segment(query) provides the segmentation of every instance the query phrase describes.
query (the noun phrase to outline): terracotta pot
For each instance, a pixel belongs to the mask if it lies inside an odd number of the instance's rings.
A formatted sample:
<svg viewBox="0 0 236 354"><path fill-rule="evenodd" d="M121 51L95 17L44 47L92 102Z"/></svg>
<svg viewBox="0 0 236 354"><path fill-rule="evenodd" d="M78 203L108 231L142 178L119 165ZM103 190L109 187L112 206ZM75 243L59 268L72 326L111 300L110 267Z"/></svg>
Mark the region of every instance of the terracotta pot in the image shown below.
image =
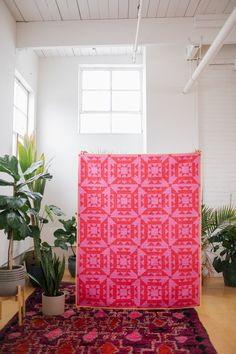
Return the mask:
<svg viewBox="0 0 236 354"><path fill-rule="evenodd" d="M64 293L60 293L62 294L58 296L46 296L43 292L42 297L42 311L44 315L50 316L61 315L64 313L65 309L65 295Z"/></svg>
<svg viewBox="0 0 236 354"><path fill-rule="evenodd" d="M17 293L17 286L19 285L22 287L26 286L25 285L25 271L24 266L20 265L21 266L14 266L12 270L10 270L5 267L0 268L0 296L9 296L16 295Z"/></svg>

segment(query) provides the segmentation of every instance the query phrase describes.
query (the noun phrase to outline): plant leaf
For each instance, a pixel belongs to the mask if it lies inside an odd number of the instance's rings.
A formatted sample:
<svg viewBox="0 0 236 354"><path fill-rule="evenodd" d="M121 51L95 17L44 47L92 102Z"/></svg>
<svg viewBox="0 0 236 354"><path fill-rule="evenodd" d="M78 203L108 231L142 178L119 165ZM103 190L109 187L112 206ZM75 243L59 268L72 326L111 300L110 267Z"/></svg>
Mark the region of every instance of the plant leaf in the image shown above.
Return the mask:
<svg viewBox="0 0 236 354"><path fill-rule="evenodd" d="M14 184L14 182L6 181L2 179L0 179L0 186L13 186Z"/></svg>

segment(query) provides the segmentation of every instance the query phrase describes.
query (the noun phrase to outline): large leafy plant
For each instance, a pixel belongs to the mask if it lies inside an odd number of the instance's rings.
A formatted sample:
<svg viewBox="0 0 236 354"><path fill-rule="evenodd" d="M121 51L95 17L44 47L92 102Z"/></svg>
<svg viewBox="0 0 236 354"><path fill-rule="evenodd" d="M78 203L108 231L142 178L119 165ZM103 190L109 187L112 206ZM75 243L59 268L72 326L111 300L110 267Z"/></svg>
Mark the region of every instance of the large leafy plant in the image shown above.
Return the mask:
<svg viewBox="0 0 236 354"><path fill-rule="evenodd" d="M25 173L33 163L35 163L38 159L35 139L34 135L28 136L26 135L23 140L23 142L18 144L19 163L24 174L25 181L27 182L30 191L34 193L39 193L42 197L45 191L46 181L52 179L52 175L48 173L49 164L46 164L44 154L39 157L39 161L41 161L40 166L36 169L29 175ZM41 254L40 255L41 240L40 236L43 226L50 221L49 220L53 221L54 216L62 216L63 214L60 208L59 208L54 205L45 205L41 212L41 208L42 198L33 200L33 206L31 216L31 224L38 227L39 231L39 237L34 238L34 250L36 259L40 260ZM31 181L31 179L41 174L45 174L48 176L47 179L35 179Z"/></svg>
<svg viewBox="0 0 236 354"><path fill-rule="evenodd" d="M211 263L207 255L207 250L210 244L210 239L215 233L225 229L232 222L236 221L236 209L230 205L228 206L224 206L217 208L212 208L202 204L201 217L201 233L202 253L202 257L203 269L207 274L211 268Z"/></svg>
<svg viewBox="0 0 236 354"><path fill-rule="evenodd" d="M219 251L221 252L217 255L216 255L213 261L213 265L215 269L217 272L221 272L232 263L236 264L236 225L228 225L227 227L209 238L209 241L212 245L212 251L215 252Z"/></svg>
<svg viewBox="0 0 236 354"><path fill-rule="evenodd" d="M59 219L59 221L63 226L63 228L61 228L57 229L54 233L56 240L54 241L54 245L61 248L65 250L68 250L69 245L71 249L74 256L75 256L75 252L74 251L73 246L75 243L76 239L77 227L76 218L73 216L72 218L67 220Z"/></svg>
<svg viewBox="0 0 236 354"><path fill-rule="evenodd" d="M46 296L59 296L60 294L59 288L64 274L65 266L65 257L63 256L62 262L56 254L52 252L52 248L47 244L45 242L45 247L42 243L41 258L41 265L43 276L40 280L35 279L33 276L29 275L43 290Z"/></svg>
<svg viewBox="0 0 236 354"><path fill-rule="evenodd" d="M4 157L0 157L0 172L7 175L7 179L0 179L0 186L4 187L8 187L10 191L9 195L0 195L0 229L6 233L9 241L8 254L8 269L12 270L13 264L13 250L14 240L23 240L28 236L34 237L36 240L39 236L39 229L37 225L30 224L32 214L34 214L34 211L32 207L32 202L39 201L42 199L42 195L38 192L29 190L29 185L39 180L45 180L49 177L47 173L42 172L37 174L33 173L42 166L42 161L36 161L30 165L22 172L19 166L18 159L14 156L5 155Z"/></svg>

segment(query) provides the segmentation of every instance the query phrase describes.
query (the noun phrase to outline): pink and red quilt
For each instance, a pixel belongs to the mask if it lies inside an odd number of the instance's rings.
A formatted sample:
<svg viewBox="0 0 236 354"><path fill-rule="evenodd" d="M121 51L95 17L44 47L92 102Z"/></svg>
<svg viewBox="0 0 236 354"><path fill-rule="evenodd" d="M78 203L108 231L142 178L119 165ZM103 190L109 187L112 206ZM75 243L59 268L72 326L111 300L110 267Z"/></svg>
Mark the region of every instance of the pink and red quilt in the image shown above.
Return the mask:
<svg viewBox="0 0 236 354"><path fill-rule="evenodd" d="M193 307L199 305L200 299L200 153L188 154L138 155L103 155L81 154L79 158L78 244L77 255L77 306L124 308L170 308Z"/></svg>

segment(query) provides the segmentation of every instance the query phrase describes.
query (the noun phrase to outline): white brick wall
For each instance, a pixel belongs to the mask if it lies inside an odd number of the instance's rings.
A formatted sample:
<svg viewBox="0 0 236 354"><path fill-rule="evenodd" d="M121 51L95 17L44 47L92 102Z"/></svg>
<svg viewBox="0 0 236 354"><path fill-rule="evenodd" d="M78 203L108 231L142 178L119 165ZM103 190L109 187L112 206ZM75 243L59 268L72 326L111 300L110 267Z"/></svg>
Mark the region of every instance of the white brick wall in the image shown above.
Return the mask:
<svg viewBox="0 0 236 354"><path fill-rule="evenodd" d="M236 72L231 65L220 65L218 66L209 66L202 76L198 86L199 118L199 130L200 148L203 153L203 162L202 166L203 176L203 200L206 204L214 206L219 206L230 202L230 195L232 195L232 201L236 206Z"/></svg>

